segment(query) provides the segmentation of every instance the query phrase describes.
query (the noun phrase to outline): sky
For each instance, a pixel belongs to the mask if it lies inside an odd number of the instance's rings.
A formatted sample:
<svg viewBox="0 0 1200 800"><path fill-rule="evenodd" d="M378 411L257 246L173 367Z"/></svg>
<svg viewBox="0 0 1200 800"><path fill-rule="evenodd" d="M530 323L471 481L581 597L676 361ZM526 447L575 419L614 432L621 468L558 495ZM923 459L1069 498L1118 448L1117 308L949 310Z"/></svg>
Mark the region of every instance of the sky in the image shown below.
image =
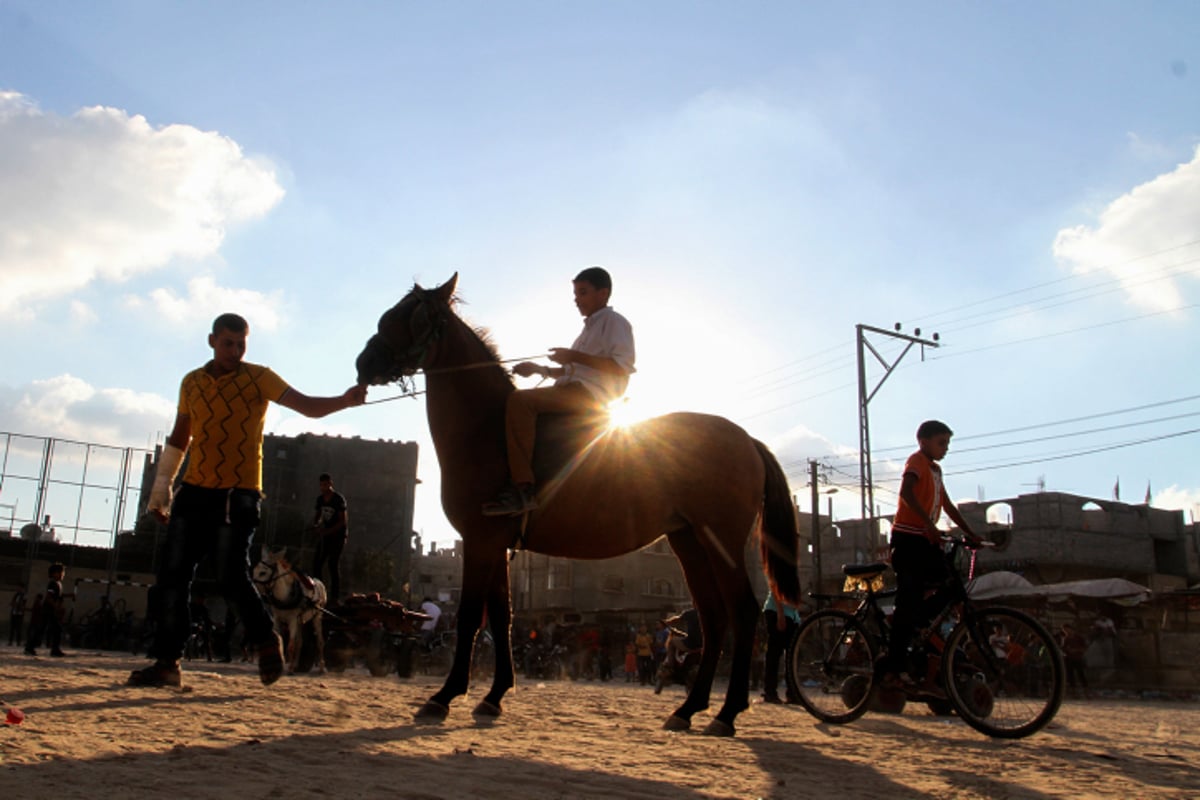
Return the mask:
<svg viewBox="0 0 1200 800"><path fill-rule="evenodd" d="M613 306L633 322L639 355L626 409L636 416L688 409L727 416L770 446L785 466L802 510L809 510L809 460L819 462L823 505L839 519L860 516L857 324L939 340L906 352L897 338L870 333L865 368L876 507L894 511L898 473L922 419L944 419L957 433L944 465L949 494L958 501L1006 498L1043 489L1125 501L1184 510L1188 522L1200 507L1200 384L1192 358L1200 338L1200 7L1191 2L834 3L561 2L0 2L0 431L125 447L154 447L170 430L181 376L207 360L211 318L232 310L251 320L247 360L268 365L305 394L337 395L355 381L354 360L382 314L416 283L429 287L458 274L462 317L488 329L504 358L539 357L579 333L570 279L585 266L604 265L614 276ZM397 399L312 420L274 406L266 429L418 442L420 457L414 525L425 541L450 545L456 536L438 506L439 476L420 399ZM0 492L19 520L32 507L10 480ZM372 401L396 396L395 387L372 387Z"/></svg>

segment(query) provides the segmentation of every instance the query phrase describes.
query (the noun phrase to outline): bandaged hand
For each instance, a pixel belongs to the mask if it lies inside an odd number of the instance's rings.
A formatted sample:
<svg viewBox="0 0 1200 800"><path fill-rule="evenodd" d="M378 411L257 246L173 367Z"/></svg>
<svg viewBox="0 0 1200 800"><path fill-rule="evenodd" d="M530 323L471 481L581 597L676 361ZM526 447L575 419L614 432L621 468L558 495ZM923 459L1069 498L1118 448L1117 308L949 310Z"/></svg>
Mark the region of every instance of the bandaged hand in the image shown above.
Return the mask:
<svg viewBox="0 0 1200 800"><path fill-rule="evenodd" d="M147 506L147 510L161 520L166 521L169 517L173 494L173 484L184 457L184 451L170 444L166 444L160 457L156 474Z"/></svg>

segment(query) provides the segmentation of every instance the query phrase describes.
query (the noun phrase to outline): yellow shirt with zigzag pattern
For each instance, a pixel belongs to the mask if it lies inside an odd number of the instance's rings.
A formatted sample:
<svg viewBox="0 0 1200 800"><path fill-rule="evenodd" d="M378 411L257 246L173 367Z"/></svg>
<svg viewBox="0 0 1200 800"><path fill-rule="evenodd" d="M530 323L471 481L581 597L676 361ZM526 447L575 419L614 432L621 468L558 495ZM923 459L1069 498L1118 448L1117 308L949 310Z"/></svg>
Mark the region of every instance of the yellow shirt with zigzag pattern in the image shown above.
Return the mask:
<svg viewBox="0 0 1200 800"><path fill-rule="evenodd" d="M206 488L237 488L261 490L262 444L264 421L269 402L278 401L289 388L288 384L268 367L243 362L235 372L214 379L203 366L187 374L181 384L178 412L190 419L191 442L184 482Z"/></svg>

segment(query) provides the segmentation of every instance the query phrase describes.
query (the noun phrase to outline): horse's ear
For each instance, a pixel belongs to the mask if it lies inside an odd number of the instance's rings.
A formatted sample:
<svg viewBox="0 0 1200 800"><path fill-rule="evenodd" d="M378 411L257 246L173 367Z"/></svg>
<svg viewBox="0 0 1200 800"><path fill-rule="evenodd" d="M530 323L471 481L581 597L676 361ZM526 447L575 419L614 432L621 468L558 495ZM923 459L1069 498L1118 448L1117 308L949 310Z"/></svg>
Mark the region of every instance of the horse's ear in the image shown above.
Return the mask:
<svg viewBox="0 0 1200 800"><path fill-rule="evenodd" d="M453 296L455 291L459 273L455 272L449 280L434 290L442 302L448 304Z"/></svg>

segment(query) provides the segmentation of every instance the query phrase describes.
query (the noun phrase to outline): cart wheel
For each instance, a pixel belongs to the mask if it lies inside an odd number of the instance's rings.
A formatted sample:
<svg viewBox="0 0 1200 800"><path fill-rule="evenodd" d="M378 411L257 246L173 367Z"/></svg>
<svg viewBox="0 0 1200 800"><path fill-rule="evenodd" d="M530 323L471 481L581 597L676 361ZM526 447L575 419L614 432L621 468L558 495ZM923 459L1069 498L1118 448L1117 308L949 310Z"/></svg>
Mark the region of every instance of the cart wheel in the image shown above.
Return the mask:
<svg viewBox="0 0 1200 800"><path fill-rule="evenodd" d="M390 635L380 629L372 632L366 652L366 662L370 674L376 677L383 677L396 670L397 666L397 657L396 650L391 641Z"/></svg>
<svg viewBox="0 0 1200 800"><path fill-rule="evenodd" d="M354 646L343 633L333 633L327 639L325 651L326 668L332 673L341 673L354 662Z"/></svg>

